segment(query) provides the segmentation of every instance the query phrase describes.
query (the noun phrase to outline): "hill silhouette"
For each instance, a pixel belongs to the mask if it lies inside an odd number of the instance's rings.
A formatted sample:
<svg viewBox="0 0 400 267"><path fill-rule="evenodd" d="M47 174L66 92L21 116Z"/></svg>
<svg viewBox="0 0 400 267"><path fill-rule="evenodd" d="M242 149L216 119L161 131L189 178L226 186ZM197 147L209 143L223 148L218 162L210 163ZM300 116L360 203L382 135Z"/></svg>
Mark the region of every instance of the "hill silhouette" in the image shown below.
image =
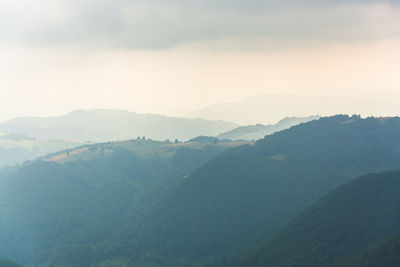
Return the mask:
<svg viewBox="0 0 400 267"><path fill-rule="evenodd" d="M201 135L214 136L220 133L237 127L237 124L221 121L209 121L201 119L174 118L151 114L142 114L121 110L108 110L99 109L95 110L77 110L63 116L55 117L30 117L13 119L0 124L0 131L23 134L41 139L64 139L84 142L88 141L99 142L125 140L143 136L158 140L174 139L185 140Z"/></svg>

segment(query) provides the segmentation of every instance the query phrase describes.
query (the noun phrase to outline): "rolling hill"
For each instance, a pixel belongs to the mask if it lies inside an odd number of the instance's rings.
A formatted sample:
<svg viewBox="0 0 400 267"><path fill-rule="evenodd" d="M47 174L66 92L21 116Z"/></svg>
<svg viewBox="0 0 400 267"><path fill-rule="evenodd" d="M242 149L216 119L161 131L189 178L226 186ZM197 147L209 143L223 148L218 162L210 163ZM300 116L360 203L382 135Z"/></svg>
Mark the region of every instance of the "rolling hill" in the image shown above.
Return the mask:
<svg viewBox="0 0 400 267"><path fill-rule="evenodd" d="M50 262L54 253L58 264L63 260L57 250L77 248L80 254L87 253L83 245L94 245L110 237L115 229L127 222L132 227L144 211L151 208L165 194L184 180L189 173L212 157L225 150L241 144L232 142L224 143L191 142L181 143L161 142L141 138L134 140L87 145L51 154L25 164L21 167L5 168L0 176L0 234L0 255L23 263L36 266ZM67 260L77 260L68 266L76 266L77 262L81 262L79 266L90 266L77 254Z"/></svg>
<svg viewBox="0 0 400 267"><path fill-rule="evenodd" d="M358 116L337 115L301 124L265 137L254 144L223 141L210 137L199 137L184 143L161 142L144 139L89 145L52 154L18 168L5 169L0 180L0 220L0 234L5 242L0 244L0 256L35 265L48 263L63 266L228 266L242 258L245 248L236 249L239 244L247 243L246 247L254 246L248 240L265 240L273 237L305 208L331 190L369 172L400 168L400 118L372 118L362 119Z"/></svg>
<svg viewBox="0 0 400 267"><path fill-rule="evenodd" d="M400 214L400 171L395 171L367 175L356 179L338 188L319 200L297 217L274 238L251 256L244 260L240 266L278 266L282 267L297 266L390 266L396 266L400 263L399 248Z"/></svg>
<svg viewBox="0 0 400 267"><path fill-rule="evenodd" d="M91 141L96 142L101 142L132 139L141 136L158 140L174 139L185 140L190 139L199 135L214 136L220 133L238 127L233 123L221 121L210 121L198 119L175 118L149 114L141 114L120 110L78 110L59 117L30 117L13 119L0 124L0 131L27 135L43 140L56 139L73 140L81 142Z"/></svg>
<svg viewBox="0 0 400 267"><path fill-rule="evenodd" d="M308 122L265 137L253 146L249 145L241 146L225 152L209 161L187 177L184 182L172 190L155 210L150 210L138 220L137 228L123 229L115 233L115 240L110 247L118 243L119 258L150 265L157 263L161 266L197 266L207 266L217 261L216 266L223 266L223 259L218 259L223 255L245 240L263 231L271 236L282 228L303 209L334 188L368 172L400 168L400 118L374 118L362 119L357 116L340 115Z"/></svg>

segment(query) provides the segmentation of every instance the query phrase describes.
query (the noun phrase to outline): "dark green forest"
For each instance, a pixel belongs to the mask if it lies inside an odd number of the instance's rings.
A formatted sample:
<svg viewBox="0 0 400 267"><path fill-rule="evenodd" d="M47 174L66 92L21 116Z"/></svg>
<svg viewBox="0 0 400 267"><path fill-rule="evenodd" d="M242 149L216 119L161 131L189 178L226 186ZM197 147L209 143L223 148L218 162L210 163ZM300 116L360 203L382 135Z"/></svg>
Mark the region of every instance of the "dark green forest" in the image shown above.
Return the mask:
<svg viewBox="0 0 400 267"><path fill-rule="evenodd" d="M142 139L136 140L92 145L53 154L33 162L27 162L24 166L4 169L1 180L0 195L1 204L0 233L1 238L0 247L1 254L27 264L44 264L54 258L58 261L64 257L58 254L61 249L65 253L78 250L81 256L75 255L71 258L67 257L68 261L72 259L82 263L80 266L85 266L88 259L82 260L86 255L84 251L91 251L83 246L96 244L111 236L115 229L123 226L127 220L131 226L135 224L138 217L153 205L165 194L178 183L199 164L203 163L215 155L235 145L235 143L208 144L192 143L188 144L163 142ZM74 155L79 150L84 151ZM72 262L70 266L77 264Z"/></svg>
<svg viewBox="0 0 400 267"><path fill-rule="evenodd" d="M391 267L400 266L400 232L383 240L372 246L367 248L360 252L353 255L347 257L343 260L330 264L331 266L348 267L361 267L366 266L377 267L382 266Z"/></svg>
<svg viewBox="0 0 400 267"><path fill-rule="evenodd" d="M292 221L270 241L268 241L250 256L243 260L240 266L327 266L397 266L400 262L398 236L400 229L400 171L395 171L367 175L356 179L334 190L305 210Z"/></svg>
<svg viewBox="0 0 400 267"><path fill-rule="evenodd" d="M356 178L372 172L400 169L400 118L372 118L362 119L358 116L337 115L301 124L267 136L253 144L201 136L186 142L160 142L142 138L135 140L88 145L52 154L16 167L3 169L0 181L0 256L28 265L38 266L234 266L240 263L244 266L303 266L317 266L321 263L350 265L367 255L371 260L387 248L396 251L396 239L390 239L400 224L398 213L398 172L377 174ZM346 242L346 234L360 236L364 239L355 244Z"/></svg>
<svg viewBox="0 0 400 267"><path fill-rule="evenodd" d="M3 267L22 267L22 265L16 263L2 258L0 258L0 266Z"/></svg>

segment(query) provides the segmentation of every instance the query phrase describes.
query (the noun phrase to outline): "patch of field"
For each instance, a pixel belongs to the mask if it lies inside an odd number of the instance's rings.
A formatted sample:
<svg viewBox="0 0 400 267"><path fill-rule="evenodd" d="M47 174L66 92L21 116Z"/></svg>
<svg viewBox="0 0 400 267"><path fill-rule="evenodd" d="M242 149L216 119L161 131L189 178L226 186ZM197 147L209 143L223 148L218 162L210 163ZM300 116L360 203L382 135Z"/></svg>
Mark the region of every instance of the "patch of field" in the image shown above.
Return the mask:
<svg viewBox="0 0 400 267"><path fill-rule="evenodd" d="M89 150L89 147L83 147L75 149L74 150L58 154L49 158L44 159L44 161L60 162L60 163L64 162L70 157L78 154Z"/></svg>
<svg viewBox="0 0 400 267"><path fill-rule="evenodd" d="M274 160L278 160L280 161L285 160L285 155L281 153L279 154L277 154L270 157L269 158Z"/></svg>

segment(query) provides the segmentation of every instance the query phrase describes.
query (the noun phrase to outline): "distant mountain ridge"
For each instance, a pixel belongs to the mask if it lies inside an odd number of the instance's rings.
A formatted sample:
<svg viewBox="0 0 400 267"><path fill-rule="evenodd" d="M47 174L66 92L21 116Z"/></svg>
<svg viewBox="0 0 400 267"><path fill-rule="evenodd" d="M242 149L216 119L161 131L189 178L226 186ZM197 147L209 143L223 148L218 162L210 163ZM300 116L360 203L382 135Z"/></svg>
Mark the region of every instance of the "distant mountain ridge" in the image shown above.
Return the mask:
<svg viewBox="0 0 400 267"><path fill-rule="evenodd" d="M81 142L62 140L38 140L35 138L20 134L10 133L0 133L0 168L7 166L12 166L16 164L20 164L28 160L32 160L38 157L61 150L75 147L85 144Z"/></svg>
<svg viewBox="0 0 400 267"><path fill-rule="evenodd" d="M15 133L31 136L40 139L62 139L73 140L83 142L89 141L98 142L133 139L139 136L160 140L173 139L186 140L200 135L213 136L225 131L230 130L238 126L237 124L223 121L211 121L200 119L177 118L151 114L142 114L121 110L111 110L99 109L97 110L77 110L63 116L55 117L30 117L13 119L0 124L0 131Z"/></svg>
<svg viewBox="0 0 400 267"><path fill-rule="evenodd" d="M263 138L267 135L272 134L278 131L284 130L301 123L304 123L321 118L321 116L311 116L307 117L288 117L281 120L277 123L272 125L264 125L260 124L244 126L241 126L232 130L217 135L217 138L223 139L240 140L257 140Z"/></svg>
<svg viewBox="0 0 400 267"><path fill-rule="evenodd" d="M194 118L200 118L212 120L226 120L245 125L261 123L262 124L272 124L286 117L304 117L316 114L323 116L332 116L336 114L359 114L363 117L374 116L395 116L400 114L400 93L390 92L382 93L371 93L353 96L312 96L289 94L274 94L254 96L228 103L218 103L193 112L187 115L187 117Z"/></svg>

